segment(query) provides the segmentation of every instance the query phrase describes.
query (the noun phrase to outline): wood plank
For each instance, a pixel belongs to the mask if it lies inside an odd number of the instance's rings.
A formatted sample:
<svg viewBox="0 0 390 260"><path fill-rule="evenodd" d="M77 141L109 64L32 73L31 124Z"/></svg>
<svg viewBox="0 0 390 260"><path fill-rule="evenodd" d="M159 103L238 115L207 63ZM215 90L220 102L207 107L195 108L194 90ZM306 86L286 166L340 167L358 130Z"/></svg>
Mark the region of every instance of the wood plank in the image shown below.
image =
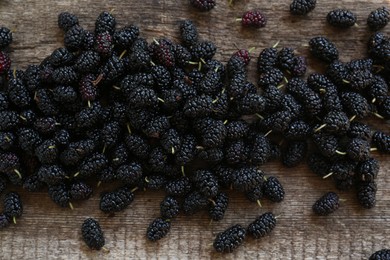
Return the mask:
<svg viewBox="0 0 390 260"><path fill-rule="evenodd" d="M310 173L304 165L289 170L276 162L263 167L267 173L280 177L286 191L286 199L280 204L263 203L263 209L248 201L240 194L232 193L231 202L224 221L210 224L206 213L174 220L169 236L156 243L146 241L145 234L148 223L159 214L159 205L164 193L137 192L135 201L127 210L110 218L98 210L99 192L105 188L99 189L89 201L75 204L75 210L62 209L53 204L45 193L28 193L20 191L25 204L25 212L16 225L0 231L0 258L9 259L92 259L155 258L178 259L211 258L220 259L246 258L251 259L366 259L371 253L385 247L389 248L390 226L390 177L389 170L390 162L388 157L377 155L383 164L379 174L377 207L370 210L361 210L353 193L340 192L341 199L345 199L339 211L328 217L315 217L311 211L311 205L322 193L335 189L330 180L324 181ZM365 20L370 10L388 4L388 0L364 1L343 0L319 1L317 8L308 16L303 18L291 17L288 11L289 1L258 1L236 0L233 8L227 7L227 1L218 1L217 7L209 13L194 12L185 1L172 0L116 1L74 1L2 0L0 4L0 24L15 29L12 57L14 66L23 68L32 63L36 64L62 44L62 34L56 23L58 13L65 10L77 13L83 26L93 30L94 20L101 11L113 9L120 26L131 23L141 26L141 35L149 40L163 35L178 40L177 21L186 18L196 20L201 37L215 42L219 49L217 57L225 62L236 48L234 44L242 48L256 47L255 56L264 48L272 45L280 40L279 46L291 46L304 55L308 54L306 44L311 37L321 34L327 36L334 41L341 51L341 59L345 61L363 56L368 35ZM248 239L240 249L229 255L214 254L211 244L215 234L236 223L246 225L258 215L271 210L279 217L277 226L272 235L258 241ZM110 253L90 251L81 240L80 227L85 217L93 217L99 220L106 236L106 247L110 249ZM325 17L328 11L338 7L349 8L358 15L358 27L340 31L326 26ZM243 29L234 20L246 10L255 7L262 9L268 16L268 27L258 30ZM255 61L251 61L251 77L255 80ZM389 130L388 123L376 124L383 129ZM309 65L315 65L316 61L310 58ZM389 34L390 26L383 30Z"/></svg>

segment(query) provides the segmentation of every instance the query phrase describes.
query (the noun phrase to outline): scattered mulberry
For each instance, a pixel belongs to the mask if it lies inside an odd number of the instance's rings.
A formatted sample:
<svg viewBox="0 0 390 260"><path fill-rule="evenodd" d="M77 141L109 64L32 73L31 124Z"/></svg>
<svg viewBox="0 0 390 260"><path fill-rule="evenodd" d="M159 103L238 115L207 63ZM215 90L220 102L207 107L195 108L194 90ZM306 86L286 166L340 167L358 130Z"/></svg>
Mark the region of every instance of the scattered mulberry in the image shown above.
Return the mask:
<svg viewBox="0 0 390 260"><path fill-rule="evenodd" d="M380 152L385 153L390 153L390 135L380 131L376 131L373 135L372 138L372 142L373 144Z"/></svg>
<svg viewBox="0 0 390 260"><path fill-rule="evenodd" d="M7 194L6 194L4 198L4 214L13 219L13 221L16 225L16 218L18 218L22 215L23 211L22 201L21 200L19 194L18 194L15 192L11 192Z"/></svg>
<svg viewBox="0 0 390 260"><path fill-rule="evenodd" d="M328 13L326 18L328 23L333 26L341 28L347 28L353 26L356 22L357 19L355 14L348 10L342 9L337 9Z"/></svg>
<svg viewBox="0 0 390 260"><path fill-rule="evenodd" d="M95 219L89 218L85 220L84 221L81 228L81 230L83 239L89 248L96 250L100 250L104 246L105 242L105 240L103 232L101 229L100 225Z"/></svg>
<svg viewBox="0 0 390 260"><path fill-rule="evenodd" d="M212 220L217 221L222 220L224 216L226 210L228 206L229 201L229 197L224 192L220 192L210 201L209 206L209 216L210 216Z"/></svg>
<svg viewBox="0 0 390 260"><path fill-rule="evenodd" d="M330 40L325 37L318 36L320 37L315 37L313 38L309 41L310 51L315 57L325 62L330 63L338 59L339 54L337 49L335 45Z"/></svg>
<svg viewBox="0 0 390 260"><path fill-rule="evenodd" d="M276 219L272 213L268 212L263 214L258 217L250 224L249 225L247 229L247 233L252 236L256 239L258 239L267 235L271 233L271 231L275 228L276 224Z"/></svg>
<svg viewBox="0 0 390 260"><path fill-rule="evenodd" d="M372 181L377 177L379 170L379 161L374 158L370 158L366 160L361 162L360 162L356 168L356 173L358 177L361 181Z"/></svg>
<svg viewBox="0 0 390 260"><path fill-rule="evenodd" d="M246 230L240 225L238 224L233 226L218 234L217 235L214 241L213 245L216 251L219 252L230 253L232 252L243 243L244 240L246 235Z"/></svg>
<svg viewBox="0 0 390 260"><path fill-rule="evenodd" d="M367 19L367 24L370 29L374 31L380 30L381 29L386 26L389 21L390 17L389 11L386 7L382 7L375 10L370 13Z"/></svg>
<svg viewBox="0 0 390 260"><path fill-rule="evenodd" d="M305 15L313 10L315 10L314 9L316 5L316 0L293 0L293 1L290 5L290 12L294 15Z"/></svg>
<svg viewBox="0 0 390 260"><path fill-rule="evenodd" d="M208 11L214 8L216 4L216 1L214 0L190 0L190 5L201 11Z"/></svg>
<svg viewBox="0 0 390 260"><path fill-rule="evenodd" d="M156 218L150 223L147 229L147 238L151 241L156 241L166 236L169 231L171 227L171 224L169 220L165 220L161 218Z"/></svg>
<svg viewBox="0 0 390 260"><path fill-rule="evenodd" d="M357 196L359 202L363 207L368 209L374 207L376 203L376 200L377 184L373 181L369 182L362 182L359 184Z"/></svg>
<svg viewBox="0 0 390 260"><path fill-rule="evenodd" d="M197 29L194 23L190 20L185 20L180 23L180 33L181 39L184 45L186 46L190 46L194 44L198 41L198 34Z"/></svg>
<svg viewBox="0 0 390 260"><path fill-rule="evenodd" d="M12 33L8 28L4 27L0 27L0 48L4 48L8 47L11 43L13 39Z"/></svg>
<svg viewBox="0 0 390 260"><path fill-rule="evenodd" d="M328 192L315 202L315 203L312 207L313 210L315 214L320 215L322 216L331 214L339 208L339 197L336 193L332 192Z"/></svg>
<svg viewBox="0 0 390 260"><path fill-rule="evenodd" d="M121 211L128 207L132 202L134 199L134 194L129 188L125 186L117 189L111 192L109 192L103 193L100 199L100 210L106 213L112 213Z"/></svg>
<svg viewBox="0 0 390 260"><path fill-rule="evenodd" d="M284 198L285 192L282 185L276 177L271 176L266 178L266 181L265 181L263 186L264 194L267 198L273 202L281 202Z"/></svg>
<svg viewBox="0 0 390 260"><path fill-rule="evenodd" d="M170 196L166 196L162 202L160 204L160 213L162 218L165 219L171 219L177 216L179 212L180 207L178 202L174 197Z"/></svg>
<svg viewBox="0 0 390 260"><path fill-rule="evenodd" d="M240 20L242 25L246 27L251 27L260 28L265 26L267 22L267 20L263 13L259 10L252 10L245 12Z"/></svg>
<svg viewBox="0 0 390 260"><path fill-rule="evenodd" d="M58 15L58 27L64 31L65 32L66 32L71 28L74 26L79 24L78 17L75 15L71 13L67 12L63 12Z"/></svg>

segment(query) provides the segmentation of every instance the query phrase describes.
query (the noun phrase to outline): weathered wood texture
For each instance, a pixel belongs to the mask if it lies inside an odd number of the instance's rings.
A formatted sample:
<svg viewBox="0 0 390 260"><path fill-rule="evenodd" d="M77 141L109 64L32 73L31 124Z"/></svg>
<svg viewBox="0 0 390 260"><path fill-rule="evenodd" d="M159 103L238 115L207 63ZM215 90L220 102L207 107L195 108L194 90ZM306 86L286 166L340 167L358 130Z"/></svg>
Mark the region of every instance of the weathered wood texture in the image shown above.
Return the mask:
<svg viewBox="0 0 390 260"><path fill-rule="evenodd" d="M263 201L263 208L250 203L240 194L232 195L230 207L223 222L210 224L206 213L188 217L180 217L174 221L169 236L156 243L148 242L145 237L146 227L151 220L159 214L159 203L164 194L138 192L134 203L124 212L110 218L98 210L98 191L89 201L75 204L75 210L62 209L53 204L44 193L20 193L25 203L25 212L17 224L0 231L0 259L86 259L161 258L168 259L224 258L273 259L365 259L376 250L390 246L390 189L389 158L377 155L382 163L378 183L377 206L370 210L362 210L357 204L354 193L340 192L342 206L336 213L328 217L312 216L311 204L323 193L335 189L330 180L324 181L310 173L305 165L291 169L284 168L278 164L270 164L263 167L267 173L280 177L286 191L286 198L281 204L273 204ZM219 0L216 8L209 13L200 13L191 9L185 0L103 1L76 1L2 0L0 4L0 23L15 30L12 56L14 67L26 68L27 64L38 63L53 50L62 45L62 33L57 27L57 16L60 11L70 11L78 14L81 24L92 30L95 18L101 11L113 9L120 26L133 23L141 27L141 35L149 40L161 36L178 39L177 21L186 18L193 19L199 26L199 31L202 38L215 41L219 49L217 57L225 62L236 48L234 44L242 48L257 47L254 56L263 48L268 47L280 40L279 46L292 46L300 53L307 55L306 45L311 36L326 35L335 42L341 51L342 61L360 57L364 54L366 41L369 33L364 22L370 10L389 3L389 1L319 1L316 9L306 17L292 17L288 11L290 1L261 1L237 0L233 8L228 8L227 1ZM277 226L272 235L258 241L248 239L241 248L231 255L220 255L213 252L211 245L214 235L232 224L239 223L246 225L258 215L267 211L272 211L279 216ZM80 226L85 217L94 217L99 220L106 236L106 247L110 249L110 253L90 251L81 240ZM357 14L359 26L342 31L333 29L325 24L325 16L329 10L338 7L349 8ZM267 27L259 30L242 29L234 19L244 11L256 7L262 9L268 17ZM382 129L389 130L388 123L381 123ZM251 61L253 80L255 61ZM308 59L311 66L316 62L312 59ZM390 26L383 31L389 32Z"/></svg>

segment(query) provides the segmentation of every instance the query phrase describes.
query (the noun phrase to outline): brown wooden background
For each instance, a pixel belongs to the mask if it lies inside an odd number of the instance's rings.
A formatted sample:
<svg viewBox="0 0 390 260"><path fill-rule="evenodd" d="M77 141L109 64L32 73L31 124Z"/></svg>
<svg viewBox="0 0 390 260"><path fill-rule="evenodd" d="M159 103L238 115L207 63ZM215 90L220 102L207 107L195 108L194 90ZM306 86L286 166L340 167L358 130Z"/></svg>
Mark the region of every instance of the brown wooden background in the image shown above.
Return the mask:
<svg viewBox="0 0 390 260"><path fill-rule="evenodd" d="M21 193L25 206L25 212L16 225L0 231L0 259L38 259L47 258L70 259L119 259L140 258L189 259L206 258L291 259L367 259L372 252L390 245L390 189L389 159L384 156L378 156L382 163L378 185L377 206L370 210L363 210L357 205L354 193L340 193L341 198L345 200L339 210L329 217L313 216L311 210L312 203L326 191L335 190L330 180L324 181L310 173L305 165L291 169L287 169L278 164L270 164L263 167L267 173L280 177L286 191L286 199L280 204L263 203L263 209L249 202L240 194L234 194L224 220L210 224L206 213L188 217L180 217L174 221L169 236L156 243L148 242L145 237L146 225L159 214L159 205L163 193L137 192L135 201L125 212L119 213L112 219L98 210L98 191L89 201L75 204L74 210L58 208L44 193ZM293 17L287 12L291 0L275 1L234 0L234 7L228 7L227 1L219 0L215 9L207 13L200 13L191 9L186 0L154 0L80 1L2 0L0 4L0 24L15 30L12 48L13 67L26 68L27 64L38 63L56 48L62 46L62 33L57 27L57 14L62 11L70 11L77 14L83 26L92 30L96 16L102 11L113 9L120 26L132 23L141 26L141 35L149 40L161 36L178 39L177 20L191 18L199 25L198 29L202 38L214 41L219 49L217 57L225 62L236 48L234 44L242 48L256 47L255 56L263 49L280 40L280 46L290 46L296 48L299 53L307 55L307 42L313 36L326 35L336 43L340 50L343 62L364 55L366 41L369 33L364 22L370 10L385 5L389 5L389 1L324 1L318 1L317 7L307 18ZM216 233L235 223L248 224L258 215L267 211L273 211L279 217L277 226L271 236L257 241L249 239L234 254L222 255L214 253L211 244ZM106 247L112 251L108 254L89 250L81 240L80 227L85 217L96 217L100 222L106 236ZM327 11L339 7L349 8L358 15L358 27L340 31L328 27L325 22ZM259 30L243 29L233 20L249 8L261 8L268 17L267 27ZM389 130L388 124L381 121L380 128ZM255 61L251 61L252 73L254 80ZM309 64L313 65L315 61L309 58ZM390 26L383 30L390 33Z"/></svg>

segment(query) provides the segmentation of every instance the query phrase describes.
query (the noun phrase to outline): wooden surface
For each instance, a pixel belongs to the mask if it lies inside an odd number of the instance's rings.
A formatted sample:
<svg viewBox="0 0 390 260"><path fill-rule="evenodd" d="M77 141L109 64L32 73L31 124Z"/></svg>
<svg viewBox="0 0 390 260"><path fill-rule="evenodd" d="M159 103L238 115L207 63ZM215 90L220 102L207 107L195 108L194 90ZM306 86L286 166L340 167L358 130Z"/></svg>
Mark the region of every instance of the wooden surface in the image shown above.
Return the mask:
<svg viewBox="0 0 390 260"><path fill-rule="evenodd" d="M263 203L263 209L248 201L240 194L232 194L230 206L223 221L210 224L206 212L190 217L180 217L173 221L170 235L156 243L148 242L145 237L146 228L149 222L159 214L159 203L162 199L163 193L137 192L135 201L126 211L119 213L114 217L109 217L98 210L99 190L93 196L89 201L74 204L74 210L58 208L44 193L21 193L25 206L24 214L17 224L0 231L0 259L86 259L160 258L179 259L213 258L284 259L367 259L372 252L385 247L390 248L390 189L389 159L383 156L376 156L383 162L378 178L377 206L370 210L363 210L357 205L354 193L339 192L344 201L338 211L329 217L314 217L310 209L313 202L326 191L336 190L330 180L324 181L310 173L305 165L291 169L287 169L278 164L269 164L263 167L268 174L279 176L286 190L286 199L280 204ZM0 4L0 24L15 30L12 48L13 67L26 68L27 64L38 63L56 48L62 46L62 33L57 27L57 16L60 11L70 11L77 14L83 26L92 30L95 18L101 11L113 9L120 26L132 23L141 26L141 35L150 40L162 36L178 39L177 20L191 18L199 25L198 29L202 38L215 41L219 49L217 57L225 62L236 48L234 44L242 48L256 47L255 56L263 49L280 40L279 46L290 46L296 48L299 53L307 55L306 44L311 37L321 34L327 36L334 41L341 51L341 59L345 61L363 56L368 35L365 20L370 10L389 3L385 1L319 1L316 9L308 16L303 18L290 16L288 9L290 1L272 1L236 0L234 7L228 8L227 1L219 0L216 8L209 13L200 13L191 9L185 0L154 0L132 1L128 0L106 1L78 1L2 0ZM215 254L211 246L215 234L236 223L246 225L260 214L267 211L272 211L279 216L277 226L271 236L257 241L248 238L242 247L230 255ZM105 233L106 247L110 249L110 253L90 251L81 240L80 227L85 217L93 217L99 220ZM357 13L359 26L343 31L331 29L324 23L327 11L338 7L348 8ZM268 17L267 27L259 30L244 30L233 20L244 11L256 7L262 9ZM389 130L388 123L382 122L381 129ZM255 61L251 61L253 79ZM389 34L390 26L383 30ZM309 65L315 62L309 58Z"/></svg>

